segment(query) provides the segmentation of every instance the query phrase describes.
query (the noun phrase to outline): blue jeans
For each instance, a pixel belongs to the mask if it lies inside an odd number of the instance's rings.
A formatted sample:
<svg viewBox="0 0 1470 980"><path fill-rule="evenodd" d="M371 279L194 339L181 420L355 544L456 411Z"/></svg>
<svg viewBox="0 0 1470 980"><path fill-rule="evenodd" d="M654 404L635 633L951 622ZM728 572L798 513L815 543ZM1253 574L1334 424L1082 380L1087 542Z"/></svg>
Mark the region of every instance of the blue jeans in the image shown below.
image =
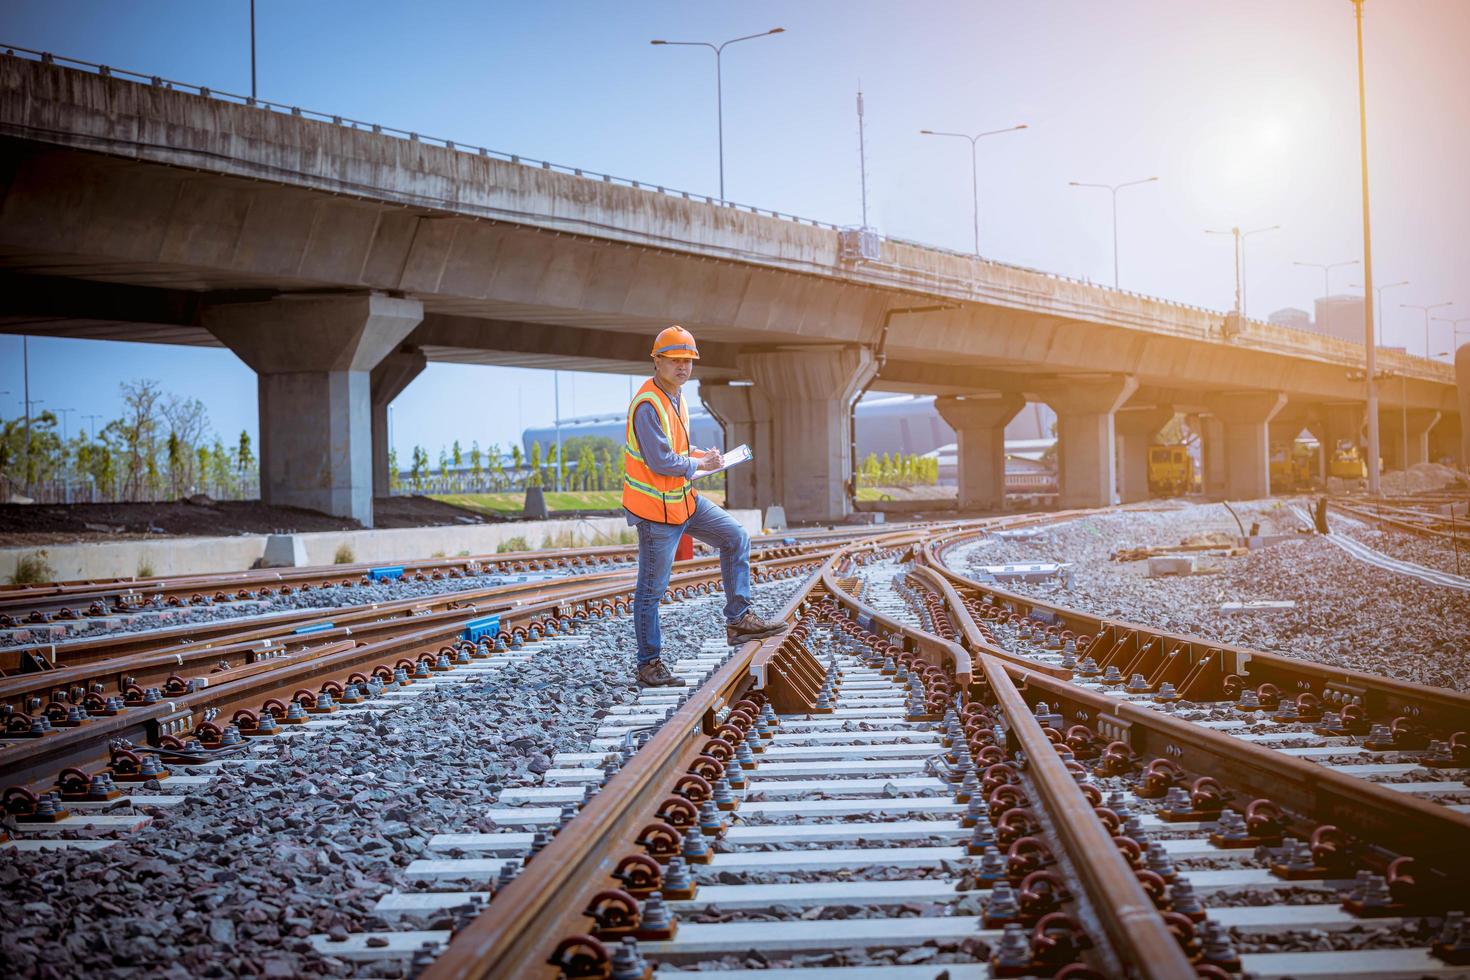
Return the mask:
<svg viewBox="0 0 1470 980"><path fill-rule="evenodd" d="M695 512L685 524L665 524L639 519L632 520L637 529L639 549L638 570L634 599L634 622L639 666L658 659L661 651L660 604L668 586L677 545L682 535L687 534L719 550L722 580L726 597L724 612L727 624L741 619L751 607L749 557L749 534L724 510L701 495L697 500Z"/></svg>

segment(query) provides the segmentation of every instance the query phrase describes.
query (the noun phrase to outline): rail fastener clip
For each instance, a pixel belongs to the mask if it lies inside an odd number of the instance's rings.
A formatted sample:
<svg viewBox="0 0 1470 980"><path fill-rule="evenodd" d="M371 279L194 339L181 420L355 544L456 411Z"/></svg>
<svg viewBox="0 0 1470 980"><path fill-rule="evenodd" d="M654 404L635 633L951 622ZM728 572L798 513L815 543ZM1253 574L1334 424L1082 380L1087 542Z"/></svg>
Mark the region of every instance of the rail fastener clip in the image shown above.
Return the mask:
<svg viewBox="0 0 1470 980"><path fill-rule="evenodd" d="M500 625L500 615L491 615L471 620L466 623L462 635L464 640L477 644L481 638L494 636L498 633Z"/></svg>

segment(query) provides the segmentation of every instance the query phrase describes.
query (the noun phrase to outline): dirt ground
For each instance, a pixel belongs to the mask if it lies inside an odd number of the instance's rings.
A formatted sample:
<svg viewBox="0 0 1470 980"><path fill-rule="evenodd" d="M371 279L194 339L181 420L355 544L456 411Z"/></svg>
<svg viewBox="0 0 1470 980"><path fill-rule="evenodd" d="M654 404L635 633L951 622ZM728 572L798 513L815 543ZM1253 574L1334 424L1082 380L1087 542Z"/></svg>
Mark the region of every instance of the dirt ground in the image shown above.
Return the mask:
<svg viewBox="0 0 1470 980"><path fill-rule="evenodd" d="M242 534L352 530L362 528L357 521L291 507L269 507L257 501L223 501L197 504L184 501L157 503L46 505L0 504L0 547L59 544L166 536L227 536ZM486 522L483 516L427 497L378 498L373 505L376 528L397 528Z"/></svg>

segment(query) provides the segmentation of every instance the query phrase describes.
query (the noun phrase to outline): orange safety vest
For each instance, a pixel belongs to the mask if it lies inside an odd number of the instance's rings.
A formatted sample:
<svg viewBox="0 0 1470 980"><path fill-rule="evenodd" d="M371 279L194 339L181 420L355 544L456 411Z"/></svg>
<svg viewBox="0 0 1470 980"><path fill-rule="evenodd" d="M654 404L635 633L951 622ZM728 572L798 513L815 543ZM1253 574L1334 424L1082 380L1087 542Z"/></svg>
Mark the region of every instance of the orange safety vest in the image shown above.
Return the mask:
<svg viewBox="0 0 1470 980"><path fill-rule="evenodd" d="M625 475L622 498L622 506L636 517L664 524L683 524L693 515L696 505L696 493L689 480L680 475L666 476L653 472L643 459L635 432L634 415L640 404L648 403L654 407L666 438L674 454L689 455L688 407L681 393L677 408L652 378L641 387L628 408L624 452Z"/></svg>

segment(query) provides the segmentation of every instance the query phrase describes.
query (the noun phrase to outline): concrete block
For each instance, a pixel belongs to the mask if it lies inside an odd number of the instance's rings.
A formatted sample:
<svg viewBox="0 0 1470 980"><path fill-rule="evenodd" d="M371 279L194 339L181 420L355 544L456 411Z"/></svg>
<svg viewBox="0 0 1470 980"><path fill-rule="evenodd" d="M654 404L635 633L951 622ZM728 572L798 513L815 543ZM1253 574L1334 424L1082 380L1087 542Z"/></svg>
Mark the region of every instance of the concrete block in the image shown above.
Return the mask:
<svg viewBox="0 0 1470 980"><path fill-rule="evenodd" d="M1160 577L1172 575L1193 575L1196 569L1195 558L1188 556L1153 556L1148 559L1148 577Z"/></svg>
<svg viewBox="0 0 1470 980"><path fill-rule="evenodd" d="M1276 535L1252 535L1244 539L1245 545L1249 550L1259 550L1275 546L1284 542L1300 540L1300 536L1293 534L1278 534Z"/></svg>
<svg viewBox="0 0 1470 980"><path fill-rule="evenodd" d="M1221 603L1220 612L1227 615L1252 614L1261 614L1274 615L1294 610L1296 606L1295 601L1289 600L1278 601L1274 600L1260 600L1247 602L1231 602Z"/></svg>
<svg viewBox="0 0 1470 980"><path fill-rule="evenodd" d="M764 527L770 530L783 530L787 528L787 522L784 507L778 504L767 508Z"/></svg>
<svg viewBox="0 0 1470 980"><path fill-rule="evenodd" d="M267 537L265 549L260 561L260 567L298 567L308 565L305 541L299 534L272 534Z"/></svg>

